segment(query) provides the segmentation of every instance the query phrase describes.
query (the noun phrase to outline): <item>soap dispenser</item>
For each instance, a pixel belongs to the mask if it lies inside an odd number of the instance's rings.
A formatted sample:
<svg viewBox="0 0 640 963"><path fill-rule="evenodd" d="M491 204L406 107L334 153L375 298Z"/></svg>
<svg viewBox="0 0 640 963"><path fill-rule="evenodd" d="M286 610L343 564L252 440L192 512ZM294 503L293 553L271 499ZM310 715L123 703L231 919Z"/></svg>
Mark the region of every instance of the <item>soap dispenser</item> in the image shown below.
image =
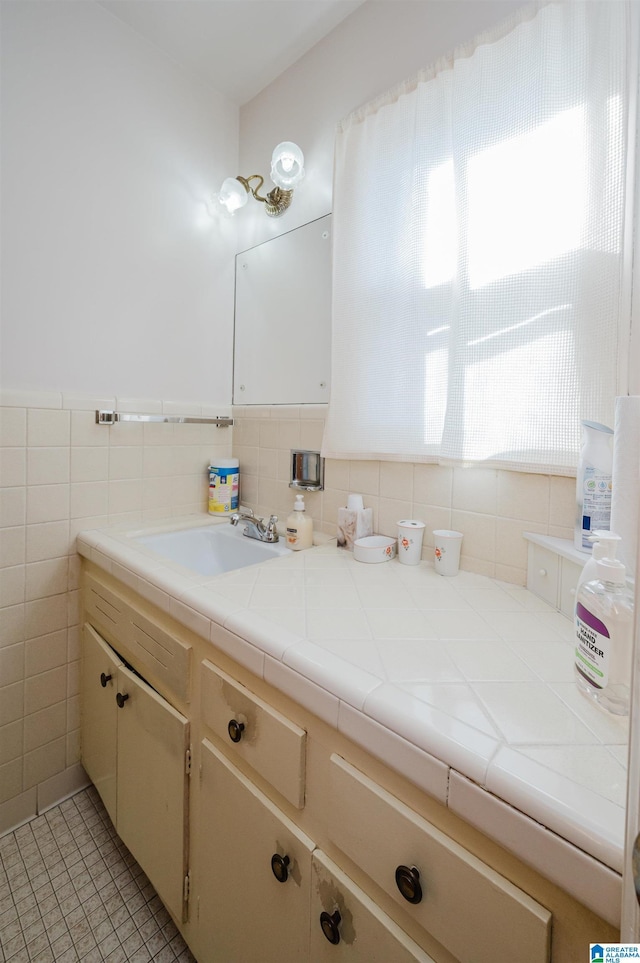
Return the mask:
<svg viewBox="0 0 640 963"><path fill-rule="evenodd" d="M295 551L310 548L313 544L313 526L312 519L306 515L306 513L303 494L297 494L296 496L293 510L286 520L286 536L287 546Z"/></svg>

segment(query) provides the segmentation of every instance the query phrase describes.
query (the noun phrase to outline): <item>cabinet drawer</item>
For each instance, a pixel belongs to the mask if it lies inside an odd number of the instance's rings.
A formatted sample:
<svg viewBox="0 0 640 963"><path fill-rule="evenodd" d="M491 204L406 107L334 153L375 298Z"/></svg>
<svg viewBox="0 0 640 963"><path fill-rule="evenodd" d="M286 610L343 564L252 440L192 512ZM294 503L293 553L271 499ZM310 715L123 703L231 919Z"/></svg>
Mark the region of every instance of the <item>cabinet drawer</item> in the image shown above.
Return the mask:
<svg viewBox="0 0 640 963"><path fill-rule="evenodd" d="M124 636L127 617L127 607L125 602L91 576L85 576L84 605L86 615L91 624L102 633L107 640L115 644Z"/></svg>
<svg viewBox="0 0 640 963"><path fill-rule="evenodd" d="M557 554L538 545L530 543L528 549L527 589L556 608L558 601L559 558Z"/></svg>
<svg viewBox="0 0 640 963"><path fill-rule="evenodd" d="M306 732L266 704L245 687L205 660L201 667L201 705L203 722L224 744L247 763L299 810L304 806Z"/></svg>
<svg viewBox="0 0 640 963"><path fill-rule="evenodd" d="M148 675L151 682L164 692L172 693L185 702L189 701L191 654L191 647L183 643L156 624L131 608L127 637L127 641L136 667L142 674Z"/></svg>
<svg viewBox="0 0 640 963"><path fill-rule="evenodd" d="M329 831L330 839L435 938L462 963L545 963L549 960L551 915L545 908L338 756L332 755L331 760ZM420 900L414 903L402 896L396 882L397 869L404 876L407 893L417 899L415 869L422 892Z"/></svg>

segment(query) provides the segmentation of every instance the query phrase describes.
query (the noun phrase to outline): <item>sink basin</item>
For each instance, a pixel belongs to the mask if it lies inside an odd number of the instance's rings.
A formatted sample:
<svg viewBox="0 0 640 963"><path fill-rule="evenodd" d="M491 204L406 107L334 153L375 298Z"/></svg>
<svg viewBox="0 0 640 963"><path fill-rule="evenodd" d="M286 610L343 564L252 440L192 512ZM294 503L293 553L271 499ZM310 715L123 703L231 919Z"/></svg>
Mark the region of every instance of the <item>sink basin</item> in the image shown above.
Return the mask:
<svg viewBox="0 0 640 963"><path fill-rule="evenodd" d="M241 522L237 527L227 524L209 525L196 528L136 537L135 541L163 557L203 575L215 575L263 562L274 557L290 555L291 551L284 542L268 543L249 538L243 534L243 526Z"/></svg>

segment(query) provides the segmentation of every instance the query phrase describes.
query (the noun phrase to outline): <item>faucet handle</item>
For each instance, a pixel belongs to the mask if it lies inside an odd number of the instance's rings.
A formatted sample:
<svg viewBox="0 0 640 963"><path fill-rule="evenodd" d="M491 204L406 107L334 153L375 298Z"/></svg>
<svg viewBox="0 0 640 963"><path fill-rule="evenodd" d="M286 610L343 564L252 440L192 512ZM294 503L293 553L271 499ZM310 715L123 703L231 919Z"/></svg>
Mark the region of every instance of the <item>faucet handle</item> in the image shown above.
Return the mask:
<svg viewBox="0 0 640 963"><path fill-rule="evenodd" d="M276 533L276 524L278 520L278 515L270 515L269 521L267 527L267 531L272 533Z"/></svg>

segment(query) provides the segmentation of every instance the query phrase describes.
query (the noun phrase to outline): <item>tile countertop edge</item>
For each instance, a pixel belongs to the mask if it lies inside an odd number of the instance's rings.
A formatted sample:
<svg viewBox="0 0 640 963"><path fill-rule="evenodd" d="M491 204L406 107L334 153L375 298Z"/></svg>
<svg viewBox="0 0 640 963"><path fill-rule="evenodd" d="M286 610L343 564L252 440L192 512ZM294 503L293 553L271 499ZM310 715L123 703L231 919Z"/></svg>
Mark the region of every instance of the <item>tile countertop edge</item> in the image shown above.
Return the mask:
<svg viewBox="0 0 640 963"><path fill-rule="evenodd" d="M622 873L624 840L624 809L519 753L511 747L501 746L489 766L485 788L616 871Z"/></svg>
<svg viewBox="0 0 640 963"><path fill-rule="evenodd" d="M619 872L623 858L624 810L532 761L493 738L440 711L423 704L391 684L364 673L358 692L348 693L342 684L334 693L347 705L358 710L379 725L400 737L475 783L481 791L487 791L541 824L581 850ZM118 578L118 569L131 575L130 586L136 590L137 574L153 585L157 574L158 589L165 591L171 567L150 559L146 552L138 554L133 546L124 548L122 531L90 530L77 535L77 553ZM326 672L343 661L337 656L321 649L321 645L297 638L291 633L280 651L262 647L263 634L272 637L280 630L266 622L258 637L245 640L299 675L332 692L333 684ZM242 625L248 630L257 613L247 613L246 623L241 606L232 616L227 609L217 623L233 631ZM197 592L186 592L182 591L197 614L198 608ZM179 606L170 613L189 628L194 627L181 618ZM611 825L620 825L623 832L611 832ZM203 610L202 615L211 620L215 613ZM202 583L194 578L193 589L202 588ZM595 804L595 810L588 809L590 800Z"/></svg>

